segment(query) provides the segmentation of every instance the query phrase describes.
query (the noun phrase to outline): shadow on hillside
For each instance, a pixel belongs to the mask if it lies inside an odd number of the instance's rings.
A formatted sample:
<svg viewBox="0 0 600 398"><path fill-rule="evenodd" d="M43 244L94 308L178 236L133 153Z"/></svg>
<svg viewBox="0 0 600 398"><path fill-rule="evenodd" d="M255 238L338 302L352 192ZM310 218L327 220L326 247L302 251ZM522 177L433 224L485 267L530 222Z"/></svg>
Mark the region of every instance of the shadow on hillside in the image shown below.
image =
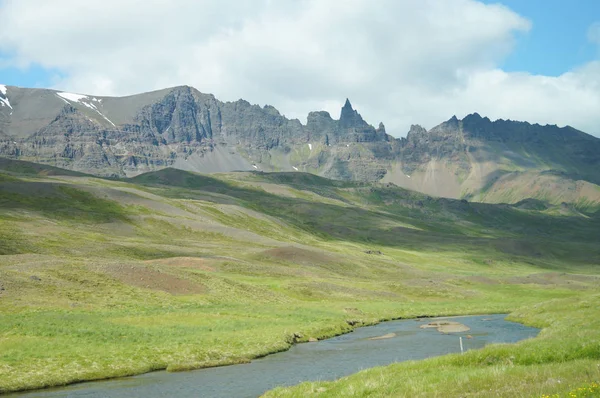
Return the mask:
<svg viewBox="0 0 600 398"><path fill-rule="evenodd" d="M66 176L78 176L82 177L91 175L79 172L59 168L53 166L6 158L0 158L0 170L21 174L29 175L52 176L57 176L61 175Z"/></svg>
<svg viewBox="0 0 600 398"><path fill-rule="evenodd" d="M99 198L89 193L65 184L44 182L32 182L20 181L16 182L0 183L0 209L23 210L37 212L50 219L62 219L84 223L99 223L117 220L126 221L127 217L123 208L115 202Z"/></svg>
<svg viewBox="0 0 600 398"><path fill-rule="evenodd" d="M563 216L559 217L520 210L508 205L494 205L446 199L417 200L411 197L411 193L400 191L394 204L394 188L379 187L368 190L371 196L359 198L369 202L369 209L353 206L342 206L303 199L277 196L263 191L231 185L215 178L173 169L167 169L135 177L129 181L134 183L167 186L181 188L162 192L165 196L184 199L197 199L198 193L207 192L237 199L239 205L278 218L295 227L325 239L347 241L425 251L477 251L488 250L509 256L522 256L537 260L541 258L565 258L572 262L591 263L600 261L600 249L596 244L600 238L600 231L595 220L582 217ZM506 245L500 243L508 239L513 243ZM418 229L408 228L406 224L415 225ZM579 247L576 254L571 247ZM203 200L212 197L203 195Z"/></svg>

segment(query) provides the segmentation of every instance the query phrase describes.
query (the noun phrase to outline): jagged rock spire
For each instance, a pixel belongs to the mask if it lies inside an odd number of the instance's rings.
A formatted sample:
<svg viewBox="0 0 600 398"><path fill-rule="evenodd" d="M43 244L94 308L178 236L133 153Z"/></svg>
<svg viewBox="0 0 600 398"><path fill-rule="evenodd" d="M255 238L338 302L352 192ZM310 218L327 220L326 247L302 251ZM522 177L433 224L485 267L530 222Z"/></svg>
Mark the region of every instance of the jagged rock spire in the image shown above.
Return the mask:
<svg viewBox="0 0 600 398"><path fill-rule="evenodd" d="M340 119L340 125L343 127L355 127L362 126L365 122L357 111L353 109L353 108L348 98L347 98L345 103L341 110Z"/></svg>
<svg viewBox="0 0 600 398"><path fill-rule="evenodd" d="M357 113L353 108L348 98L347 98L344 105L341 110L340 119L341 120L339 121L352 119Z"/></svg>

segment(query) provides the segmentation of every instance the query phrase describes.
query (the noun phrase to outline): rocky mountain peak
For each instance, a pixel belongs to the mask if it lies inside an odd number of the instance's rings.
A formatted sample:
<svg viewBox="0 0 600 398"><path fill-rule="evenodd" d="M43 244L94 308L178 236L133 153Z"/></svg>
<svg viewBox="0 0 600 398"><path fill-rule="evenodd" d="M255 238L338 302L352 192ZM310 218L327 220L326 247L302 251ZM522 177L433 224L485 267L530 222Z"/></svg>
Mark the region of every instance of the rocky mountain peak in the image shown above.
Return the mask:
<svg viewBox="0 0 600 398"><path fill-rule="evenodd" d="M308 120L316 118L322 118L329 119L333 120L330 115L329 112L325 111L313 111L308 114Z"/></svg>
<svg viewBox="0 0 600 398"><path fill-rule="evenodd" d="M461 121L454 114L450 119L433 128L428 132L432 133L445 135L449 133L453 133L459 130L460 124Z"/></svg>
<svg viewBox="0 0 600 398"><path fill-rule="evenodd" d="M264 105L263 108L264 111L272 115L279 116L280 116L280 113L274 106L270 105Z"/></svg>
<svg viewBox="0 0 600 398"><path fill-rule="evenodd" d="M348 98L347 98L341 110L340 120L344 118L349 118L353 117L357 113L353 108Z"/></svg>
<svg viewBox="0 0 600 398"><path fill-rule="evenodd" d="M367 125L358 112L354 110L348 98L345 103L341 110L340 118L339 120L341 127L345 128L354 127L363 127Z"/></svg>
<svg viewBox="0 0 600 398"><path fill-rule="evenodd" d="M405 146L408 142L412 146L416 145L416 143L422 140L427 140L428 131L423 127L419 125L411 125L409 132L407 134L406 138L402 141Z"/></svg>
<svg viewBox="0 0 600 398"><path fill-rule="evenodd" d="M410 129L407 135L424 134L428 133L427 132L427 130L423 127L417 124L418 125L411 125Z"/></svg>
<svg viewBox="0 0 600 398"><path fill-rule="evenodd" d="M474 113L468 115L462 120L463 130L470 134L477 134L481 136L485 136L487 131L489 133L493 128L493 124L490 119L486 117L481 117L478 113Z"/></svg>
<svg viewBox="0 0 600 398"><path fill-rule="evenodd" d="M479 115L481 114L475 113L467 115L464 119L462 119L463 124L488 124L492 123L490 119L487 117L483 117Z"/></svg>

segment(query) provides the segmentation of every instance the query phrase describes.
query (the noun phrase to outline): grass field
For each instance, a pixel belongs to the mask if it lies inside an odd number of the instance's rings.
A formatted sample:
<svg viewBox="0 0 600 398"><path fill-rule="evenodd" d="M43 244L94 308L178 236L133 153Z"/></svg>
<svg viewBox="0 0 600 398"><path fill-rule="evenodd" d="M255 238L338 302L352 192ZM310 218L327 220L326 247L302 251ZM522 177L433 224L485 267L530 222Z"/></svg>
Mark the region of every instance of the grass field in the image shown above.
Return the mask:
<svg viewBox="0 0 600 398"><path fill-rule="evenodd" d="M105 180L17 162L3 163L0 169L0 393L167 369L173 371L237 363L289 348L293 343L345 333L355 327L388 319L441 315L511 313L511 319L543 328L540 337L514 345L493 346L474 352L368 370L332 383L306 383L294 388L273 390L267 396L529 396L582 394L600 380L600 215L596 213L569 213L432 198L389 185L333 181L302 173L237 173L207 176L168 169L127 180Z"/></svg>

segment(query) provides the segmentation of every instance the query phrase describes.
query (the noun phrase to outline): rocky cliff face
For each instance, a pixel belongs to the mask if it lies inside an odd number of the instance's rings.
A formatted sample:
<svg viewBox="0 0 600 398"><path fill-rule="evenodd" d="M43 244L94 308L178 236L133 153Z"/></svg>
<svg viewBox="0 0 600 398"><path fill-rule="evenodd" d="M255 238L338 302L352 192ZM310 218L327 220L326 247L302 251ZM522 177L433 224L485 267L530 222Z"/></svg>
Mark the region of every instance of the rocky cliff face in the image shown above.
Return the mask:
<svg viewBox="0 0 600 398"><path fill-rule="evenodd" d="M192 171L209 172L241 170L304 171L332 178L392 182L401 186L440 196L474 198L508 174L552 170L574 180L581 179L596 184L600 183L600 140L569 127L532 125L528 123L499 120L494 122L477 114L470 115L461 120L454 117L428 131L419 125L412 126L406 138L397 139L387 134L382 122L376 128L366 122L347 99L337 120L324 111L310 112L306 125L284 117L272 106L261 107L244 101L222 102L191 87L183 86L122 98L96 97L47 90L0 86L0 156L32 161L103 176L130 176L170 166Z"/></svg>
<svg viewBox="0 0 600 398"><path fill-rule="evenodd" d="M542 125L506 120L492 121L475 113L460 119L453 117L428 131L419 126L412 126L402 145L397 161L386 174L384 181L393 182L404 187L439 196L513 203L531 197L553 199L563 195L559 190L580 185L577 180L600 185L600 139L568 127L560 128L553 125ZM547 191L538 181L548 181L548 170L553 174L553 188ZM592 193L593 189L585 188L588 194L577 196L583 200L599 196ZM488 191L496 192L493 200Z"/></svg>
<svg viewBox="0 0 600 398"><path fill-rule="evenodd" d="M412 127L403 146L402 158L405 162L407 171L417 170L432 160L450 162L463 173L471 173L474 164L492 163L505 165L515 170L552 169L574 174L600 184L600 181L600 155L600 139L594 137L569 127L560 128L554 125L542 125L506 120L491 121L488 117L483 118L475 112L460 120L454 117L428 131L419 126Z"/></svg>
<svg viewBox="0 0 600 398"><path fill-rule="evenodd" d="M31 90L7 87L8 95L14 94L19 112L12 114L0 108L0 155L39 162L99 175L129 176L164 167L171 166L197 171L266 170L305 170L336 178L378 180L385 174L385 164L394 154L395 140L386 134L383 124L377 129L366 123L347 100L339 120L334 120L325 112L310 113L306 127L298 121L285 118L272 106L259 107L243 100L225 103L189 87L180 87L124 98L99 98L46 90ZM32 123L30 119L42 109L43 117Z"/></svg>

